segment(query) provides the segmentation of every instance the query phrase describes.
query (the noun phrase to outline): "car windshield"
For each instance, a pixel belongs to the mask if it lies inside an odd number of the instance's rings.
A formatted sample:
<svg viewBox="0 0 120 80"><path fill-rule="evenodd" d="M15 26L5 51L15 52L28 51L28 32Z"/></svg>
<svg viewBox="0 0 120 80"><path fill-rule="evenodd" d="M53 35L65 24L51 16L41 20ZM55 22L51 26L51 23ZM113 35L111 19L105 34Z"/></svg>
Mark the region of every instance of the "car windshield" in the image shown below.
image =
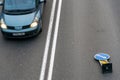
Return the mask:
<svg viewBox="0 0 120 80"><path fill-rule="evenodd" d="M19 12L19 11L24 10L30 10L35 8L35 0L5 0L4 10L7 11L15 11L15 10Z"/></svg>

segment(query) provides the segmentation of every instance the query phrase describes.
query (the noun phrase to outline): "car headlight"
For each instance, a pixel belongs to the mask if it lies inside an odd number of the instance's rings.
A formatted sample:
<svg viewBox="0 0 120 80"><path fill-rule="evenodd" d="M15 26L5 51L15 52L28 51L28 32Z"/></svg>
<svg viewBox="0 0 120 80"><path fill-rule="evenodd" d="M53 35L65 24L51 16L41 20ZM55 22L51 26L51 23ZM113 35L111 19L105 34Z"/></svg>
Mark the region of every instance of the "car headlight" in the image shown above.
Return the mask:
<svg viewBox="0 0 120 80"><path fill-rule="evenodd" d="M33 22L30 26L31 28L39 26L38 25L38 18L35 18Z"/></svg>
<svg viewBox="0 0 120 80"><path fill-rule="evenodd" d="M6 29L7 29L7 26L6 25L2 23L1 26L1 28Z"/></svg>
<svg viewBox="0 0 120 80"><path fill-rule="evenodd" d="M1 19L0 24L1 28L6 29L7 29L7 27L3 20L4 19Z"/></svg>
<svg viewBox="0 0 120 80"><path fill-rule="evenodd" d="M32 26L32 28L37 26L38 24L38 22L33 22L30 26L31 28Z"/></svg>

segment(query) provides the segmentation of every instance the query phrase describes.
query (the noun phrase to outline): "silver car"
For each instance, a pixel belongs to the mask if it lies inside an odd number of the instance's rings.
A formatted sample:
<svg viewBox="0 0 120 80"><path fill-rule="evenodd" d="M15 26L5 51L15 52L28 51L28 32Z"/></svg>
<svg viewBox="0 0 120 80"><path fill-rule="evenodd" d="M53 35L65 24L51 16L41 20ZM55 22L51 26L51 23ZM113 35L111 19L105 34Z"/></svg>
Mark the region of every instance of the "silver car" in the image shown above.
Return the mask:
<svg viewBox="0 0 120 80"><path fill-rule="evenodd" d="M0 5L3 6L2 9L0 20L0 28L2 33L4 37L9 38L24 38L34 36L38 34L38 33L42 31L42 17L44 2L45 4L46 0L5 0L2 2L1 0Z"/></svg>

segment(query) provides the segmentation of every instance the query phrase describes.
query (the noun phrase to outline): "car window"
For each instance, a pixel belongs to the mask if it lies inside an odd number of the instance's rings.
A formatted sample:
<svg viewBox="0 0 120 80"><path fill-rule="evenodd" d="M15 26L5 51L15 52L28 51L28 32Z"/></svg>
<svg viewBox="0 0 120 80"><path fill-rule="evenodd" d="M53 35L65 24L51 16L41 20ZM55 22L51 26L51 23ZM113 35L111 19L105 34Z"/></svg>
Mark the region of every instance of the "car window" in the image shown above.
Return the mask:
<svg viewBox="0 0 120 80"><path fill-rule="evenodd" d="M4 9L7 10L22 10L35 8L35 0L5 0L5 2Z"/></svg>

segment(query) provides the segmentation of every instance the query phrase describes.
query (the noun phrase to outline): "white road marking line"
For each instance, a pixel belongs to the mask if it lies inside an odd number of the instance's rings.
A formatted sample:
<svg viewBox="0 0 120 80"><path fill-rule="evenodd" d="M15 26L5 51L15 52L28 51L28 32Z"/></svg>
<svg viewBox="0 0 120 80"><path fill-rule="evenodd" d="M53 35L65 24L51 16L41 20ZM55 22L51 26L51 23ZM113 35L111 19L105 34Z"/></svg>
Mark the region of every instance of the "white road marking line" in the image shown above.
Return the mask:
<svg viewBox="0 0 120 80"><path fill-rule="evenodd" d="M50 62L48 74L47 80L52 80L52 76L54 63L55 54L56 48L57 39L59 26L60 18L61 10L62 4L62 0L59 0L58 7L56 20L55 27L54 36L53 40L51 53Z"/></svg>
<svg viewBox="0 0 120 80"><path fill-rule="evenodd" d="M46 67L47 63L48 54L50 42L52 31L54 18L55 13L56 1L57 0L53 0L51 13L50 18L49 22L50 20L49 25L47 36L45 47L44 51L42 64L41 71L40 75L39 80L44 80L45 76Z"/></svg>

